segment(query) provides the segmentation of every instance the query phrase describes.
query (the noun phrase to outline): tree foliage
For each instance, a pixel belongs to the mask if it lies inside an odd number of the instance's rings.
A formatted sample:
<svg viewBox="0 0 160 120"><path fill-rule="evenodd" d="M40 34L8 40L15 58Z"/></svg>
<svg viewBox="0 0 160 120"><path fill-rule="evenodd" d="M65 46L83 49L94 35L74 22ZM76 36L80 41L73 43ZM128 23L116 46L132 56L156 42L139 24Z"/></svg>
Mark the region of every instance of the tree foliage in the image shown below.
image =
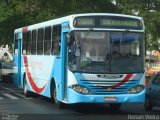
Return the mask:
<svg viewBox="0 0 160 120"><path fill-rule="evenodd" d="M12 44L13 42L13 33L15 29L24 26L56 18L72 14L83 13L118 13L131 14L141 16L144 18L146 29L145 34L146 32L146 43L147 49L151 50L155 49L159 50L160 32L160 0L116 0L117 5L112 4L111 0L98 0L100 1L94 0L1 0L0 3L0 45L5 44Z"/></svg>
<svg viewBox="0 0 160 120"><path fill-rule="evenodd" d="M91 0L0 0L0 45L5 44L12 44L13 40L13 33L15 29L20 27L25 26L36 23L59 17L64 16L71 14L81 13L96 12L113 12L117 12L119 11L117 7L113 4L112 4L111 0L103 0L99 1Z"/></svg>
<svg viewBox="0 0 160 120"><path fill-rule="evenodd" d="M117 6L121 9L122 13L138 15L138 16L142 16L144 19L144 21L146 29L146 49L153 50L153 49L160 50L160 28L160 0L117 0Z"/></svg>

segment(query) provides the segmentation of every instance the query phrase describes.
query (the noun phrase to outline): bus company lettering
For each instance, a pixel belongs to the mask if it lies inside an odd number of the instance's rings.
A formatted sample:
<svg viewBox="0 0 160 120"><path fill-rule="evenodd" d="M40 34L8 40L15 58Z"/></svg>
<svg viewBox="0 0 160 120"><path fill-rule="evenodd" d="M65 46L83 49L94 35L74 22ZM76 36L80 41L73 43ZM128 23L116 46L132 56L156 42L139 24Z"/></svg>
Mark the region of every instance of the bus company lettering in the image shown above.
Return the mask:
<svg viewBox="0 0 160 120"><path fill-rule="evenodd" d="M32 61L30 65L30 66L32 69L42 71L43 69L43 63L39 62Z"/></svg>

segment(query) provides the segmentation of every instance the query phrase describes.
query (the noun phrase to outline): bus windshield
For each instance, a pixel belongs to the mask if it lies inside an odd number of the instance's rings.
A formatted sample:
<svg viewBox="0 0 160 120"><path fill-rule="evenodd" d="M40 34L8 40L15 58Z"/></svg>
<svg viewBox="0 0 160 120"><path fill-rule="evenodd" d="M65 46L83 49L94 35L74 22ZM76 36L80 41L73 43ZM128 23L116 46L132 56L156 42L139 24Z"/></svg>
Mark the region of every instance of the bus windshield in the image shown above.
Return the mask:
<svg viewBox="0 0 160 120"><path fill-rule="evenodd" d="M71 33L73 34L73 40L74 42L69 47L69 69L73 71L79 71L93 73L116 73L137 72L143 72L143 64L141 64L143 60L143 54L142 56L143 46L143 33L123 32L111 32L105 31L107 32L101 31L75 31Z"/></svg>

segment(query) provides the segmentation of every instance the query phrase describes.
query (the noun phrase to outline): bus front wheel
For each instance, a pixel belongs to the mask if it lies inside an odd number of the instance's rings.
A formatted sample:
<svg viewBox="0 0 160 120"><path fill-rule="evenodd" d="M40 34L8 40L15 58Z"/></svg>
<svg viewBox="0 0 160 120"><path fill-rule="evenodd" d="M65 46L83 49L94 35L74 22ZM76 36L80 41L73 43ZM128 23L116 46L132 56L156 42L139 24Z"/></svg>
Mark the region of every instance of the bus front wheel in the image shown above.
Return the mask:
<svg viewBox="0 0 160 120"><path fill-rule="evenodd" d="M55 104L56 108L64 108L64 106L65 104L57 100L57 93L56 86L55 84L52 88L51 86L51 98L52 100Z"/></svg>

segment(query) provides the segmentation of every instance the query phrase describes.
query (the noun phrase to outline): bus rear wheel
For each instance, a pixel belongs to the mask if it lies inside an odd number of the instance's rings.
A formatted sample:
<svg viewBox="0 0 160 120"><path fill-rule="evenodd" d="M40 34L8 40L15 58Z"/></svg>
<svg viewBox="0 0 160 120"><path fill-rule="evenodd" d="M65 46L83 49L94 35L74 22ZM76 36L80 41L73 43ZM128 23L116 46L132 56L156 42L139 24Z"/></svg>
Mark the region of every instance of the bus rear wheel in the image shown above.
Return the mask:
<svg viewBox="0 0 160 120"><path fill-rule="evenodd" d="M31 92L27 90L27 84L26 75L24 78L23 90L23 94L24 92L25 97L32 97L32 93Z"/></svg>
<svg viewBox="0 0 160 120"><path fill-rule="evenodd" d="M51 99L54 103L57 109L58 108L59 109L60 108L64 108L64 106L65 104L57 100L57 95L56 86L55 84L52 88L51 86Z"/></svg>

